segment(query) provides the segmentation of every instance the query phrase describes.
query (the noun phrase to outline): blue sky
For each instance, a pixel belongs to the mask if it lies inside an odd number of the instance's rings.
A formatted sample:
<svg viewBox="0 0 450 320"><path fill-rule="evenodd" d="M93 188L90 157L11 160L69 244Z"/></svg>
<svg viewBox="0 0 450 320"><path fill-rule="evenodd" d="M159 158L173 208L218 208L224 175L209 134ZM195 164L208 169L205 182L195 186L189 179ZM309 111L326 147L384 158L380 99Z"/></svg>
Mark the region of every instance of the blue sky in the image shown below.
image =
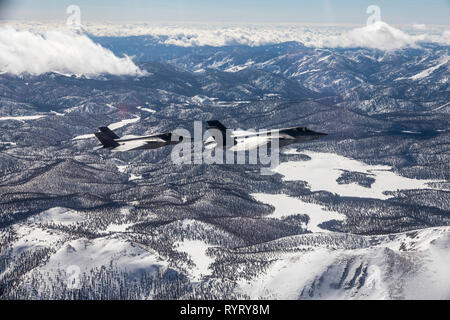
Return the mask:
<svg viewBox="0 0 450 320"><path fill-rule="evenodd" d="M60 0L0 0L0 14L3 19L48 20L65 20L67 16L65 12L66 7L71 4L79 5L82 11L82 19L86 21L144 21L161 23L166 22L231 22L242 23L249 22L256 23L260 22L313 23L345 23L364 24L367 19L366 8L373 3L381 8L381 16L383 20L391 24L410 24L414 23L435 24L450 24L450 0L431 0L427 1L407 0L296 0L220 0L174 0L170 1L156 0Z"/></svg>

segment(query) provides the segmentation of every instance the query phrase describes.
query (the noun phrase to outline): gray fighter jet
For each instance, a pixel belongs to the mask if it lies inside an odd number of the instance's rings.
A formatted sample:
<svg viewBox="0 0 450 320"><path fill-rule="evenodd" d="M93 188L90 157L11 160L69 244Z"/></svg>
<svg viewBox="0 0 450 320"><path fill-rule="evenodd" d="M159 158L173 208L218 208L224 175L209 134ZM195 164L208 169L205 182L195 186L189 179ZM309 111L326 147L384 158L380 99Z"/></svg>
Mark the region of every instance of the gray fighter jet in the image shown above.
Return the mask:
<svg viewBox="0 0 450 320"><path fill-rule="evenodd" d="M191 140L186 138L186 139L171 132L148 136L129 136L121 138L107 127L100 127L98 132L94 134L101 143L101 145L97 148L104 148L116 152L130 151L134 150L155 149L166 146L173 145L186 141L186 142Z"/></svg>
<svg viewBox="0 0 450 320"><path fill-rule="evenodd" d="M295 127L279 129L272 129L259 131L229 130L220 122L216 120L211 121L207 121L207 130L212 134L205 142L205 147L211 149L217 147L217 146L225 148L230 151L242 151L254 149L265 145L270 148L274 144L274 140L278 139L278 146L281 147L297 143L302 143L322 138L328 135L326 134L312 131L305 127Z"/></svg>

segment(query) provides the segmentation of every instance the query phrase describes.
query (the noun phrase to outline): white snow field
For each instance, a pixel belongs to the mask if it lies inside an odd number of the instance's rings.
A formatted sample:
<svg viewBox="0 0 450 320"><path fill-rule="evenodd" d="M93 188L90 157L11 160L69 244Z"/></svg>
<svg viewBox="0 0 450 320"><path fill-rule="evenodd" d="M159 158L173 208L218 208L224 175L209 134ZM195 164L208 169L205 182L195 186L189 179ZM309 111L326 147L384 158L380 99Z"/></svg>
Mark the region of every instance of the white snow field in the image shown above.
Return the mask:
<svg viewBox="0 0 450 320"><path fill-rule="evenodd" d="M180 252L185 252L195 265L194 267L189 268L190 275L193 281L200 281L203 277L211 274L211 271L209 269L209 265L214 262L213 258L207 255L207 251L211 246L203 241L199 240L186 240L177 242L173 245L175 249Z"/></svg>
<svg viewBox="0 0 450 320"><path fill-rule="evenodd" d="M180 231L180 235L184 235L179 240L173 243L173 249L179 252L186 253L192 263L188 264L184 262L182 264L182 269L186 271L191 281L195 282L199 282L204 279L204 277L212 275L212 270L210 266L215 260L215 254L207 251L211 248L220 248L221 246L215 243L211 239L217 239L230 235L225 231L214 228L211 224L191 219L184 219L176 222L176 228ZM199 236L203 235L209 233L210 239L196 238Z"/></svg>
<svg viewBox="0 0 450 320"><path fill-rule="evenodd" d="M18 143L10 142L4 142L0 141L0 146L16 146L17 144Z"/></svg>
<svg viewBox="0 0 450 320"><path fill-rule="evenodd" d="M393 196L384 193L384 192L410 189L433 189L428 184L432 182L442 182L438 180L424 180L407 178L399 175L392 171L392 167L383 165L370 165L363 162L332 153L327 153L315 152L307 150L300 152L293 150L289 150L284 154L303 154L309 156L312 160L302 161L289 161L281 163L274 169L274 172L281 174L284 181L306 181L313 192L323 190L342 196L349 197L387 199ZM370 188L359 185L355 183L345 184L340 184L336 181L344 171L351 171L366 174L375 179L375 181Z"/></svg>
<svg viewBox="0 0 450 320"><path fill-rule="evenodd" d="M73 210L61 207L56 207L45 211L39 214L40 215L33 216L26 221L33 223L52 223L58 225L66 225L64 226L72 225L85 220L85 218L80 213Z"/></svg>
<svg viewBox="0 0 450 320"><path fill-rule="evenodd" d="M29 116L10 116L0 117L0 121L5 121L10 120L21 121L34 120L39 119L47 116L45 115L33 115Z"/></svg>
<svg viewBox="0 0 450 320"><path fill-rule="evenodd" d="M143 179L143 176L138 174L130 173L129 174L129 181L131 181ZM128 173L128 171L129 165L116 165L117 168L120 173Z"/></svg>
<svg viewBox="0 0 450 320"><path fill-rule="evenodd" d="M108 226L105 231L105 233L121 233L126 232L128 228L132 227L135 224L129 223L127 223L119 224L114 223L109 225Z"/></svg>
<svg viewBox="0 0 450 320"><path fill-rule="evenodd" d="M313 232L328 232L328 230L320 228L319 225L324 222L331 220L345 220L345 215L332 211L327 210L320 205L312 203L308 203L296 198L281 194L271 194L257 193L255 194L251 194L255 199L263 203L271 205L275 207L274 213L265 217L270 218L274 218L281 219L292 215L303 214L307 214L310 219L307 225L306 224L307 229Z"/></svg>
<svg viewBox="0 0 450 320"><path fill-rule="evenodd" d="M151 113L156 113L156 111L152 109L145 107L140 106L136 107L136 108L142 111L148 112Z"/></svg>

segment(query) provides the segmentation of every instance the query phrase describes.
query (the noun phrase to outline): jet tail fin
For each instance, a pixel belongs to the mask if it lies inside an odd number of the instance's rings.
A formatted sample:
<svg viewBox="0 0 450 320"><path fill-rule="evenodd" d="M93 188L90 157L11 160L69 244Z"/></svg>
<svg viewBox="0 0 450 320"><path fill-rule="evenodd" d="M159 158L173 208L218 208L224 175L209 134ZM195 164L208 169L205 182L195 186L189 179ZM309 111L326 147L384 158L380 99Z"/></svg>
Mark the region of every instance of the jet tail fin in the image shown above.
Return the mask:
<svg viewBox="0 0 450 320"><path fill-rule="evenodd" d="M100 127L99 129L100 131L113 139L119 139L121 138L117 135L111 130L107 127Z"/></svg>
<svg viewBox="0 0 450 320"><path fill-rule="evenodd" d="M212 121L207 121L207 125L208 124L206 129L208 130L211 129L216 129L222 132L222 133L224 136L226 132L226 128L220 121L216 120L210 120Z"/></svg>
<svg viewBox="0 0 450 320"><path fill-rule="evenodd" d="M210 120L212 121L207 121L207 125L206 129L208 130L212 129L213 130L218 130L221 132L222 136L222 141L218 141L215 136L214 139L220 146L232 146L236 144L236 140L230 136L230 132L227 132L227 129L220 121L216 120Z"/></svg>
<svg viewBox="0 0 450 320"><path fill-rule="evenodd" d="M120 145L119 144L119 143L114 140L121 138L118 136L111 130L107 127L103 127L99 128L100 132L95 133L95 135L102 144L104 149L105 148L114 148Z"/></svg>

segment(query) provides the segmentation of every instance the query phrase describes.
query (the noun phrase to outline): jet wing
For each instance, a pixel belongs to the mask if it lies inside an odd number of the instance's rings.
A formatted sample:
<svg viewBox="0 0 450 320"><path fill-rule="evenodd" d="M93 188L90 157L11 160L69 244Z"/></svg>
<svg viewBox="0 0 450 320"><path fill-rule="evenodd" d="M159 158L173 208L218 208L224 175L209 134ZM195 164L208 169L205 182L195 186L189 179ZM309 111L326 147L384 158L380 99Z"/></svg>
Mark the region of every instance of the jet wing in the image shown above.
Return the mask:
<svg viewBox="0 0 450 320"><path fill-rule="evenodd" d="M101 127L99 132L95 133L95 136L99 139L102 144L101 147L109 149L114 152L121 152L134 150L149 149L154 149L162 147L171 143L172 133L167 133L150 136L127 136L120 138L112 131L106 127Z"/></svg>
<svg viewBox="0 0 450 320"><path fill-rule="evenodd" d="M289 138L290 136L286 133L290 128L286 129L278 129L264 130L252 131L240 130L236 130L232 132L231 137L238 139L241 138L248 138L256 136L260 136L269 135L273 137L284 138Z"/></svg>
<svg viewBox="0 0 450 320"><path fill-rule="evenodd" d="M271 140L271 136L251 136L253 137L241 138L237 138L236 140L236 144L233 146L229 148L230 151L237 152L253 150L268 144Z"/></svg>
<svg viewBox="0 0 450 320"><path fill-rule="evenodd" d="M117 141L120 145L111 150L114 152L122 152L135 150L146 149L154 149L159 147L163 144L167 142L166 141L160 138L157 137L153 138L135 139L128 141Z"/></svg>
<svg viewBox="0 0 450 320"><path fill-rule="evenodd" d="M252 135L246 134L237 135L235 138L236 144L230 148L230 151L242 151L255 149L269 144L275 139L279 141L288 140L294 140L294 137L284 132L280 132L279 130L269 130L271 131L260 132L259 135L254 134Z"/></svg>

